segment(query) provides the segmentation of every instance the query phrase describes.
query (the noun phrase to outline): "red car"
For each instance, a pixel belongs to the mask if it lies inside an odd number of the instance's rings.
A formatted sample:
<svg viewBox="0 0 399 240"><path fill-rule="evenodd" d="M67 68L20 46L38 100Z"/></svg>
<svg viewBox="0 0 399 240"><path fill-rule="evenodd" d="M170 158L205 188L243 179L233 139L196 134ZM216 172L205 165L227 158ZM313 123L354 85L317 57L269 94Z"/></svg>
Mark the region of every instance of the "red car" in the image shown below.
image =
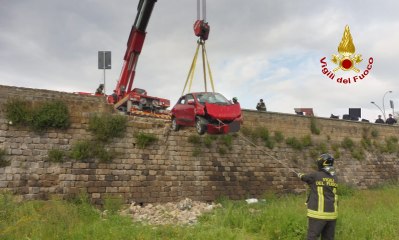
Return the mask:
<svg viewBox="0 0 399 240"><path fill-rule="evenodd" d="M222 94L213 92L199 92L195 93L189 93L181 97L171 111L172 115L172 129L177 132L181 126L195 126L198 133L201 135L207 132L211 134L223 134L231 132L237 132L239 131L242 118L241 109L239 103L234 104L225 98Z"/></svg>

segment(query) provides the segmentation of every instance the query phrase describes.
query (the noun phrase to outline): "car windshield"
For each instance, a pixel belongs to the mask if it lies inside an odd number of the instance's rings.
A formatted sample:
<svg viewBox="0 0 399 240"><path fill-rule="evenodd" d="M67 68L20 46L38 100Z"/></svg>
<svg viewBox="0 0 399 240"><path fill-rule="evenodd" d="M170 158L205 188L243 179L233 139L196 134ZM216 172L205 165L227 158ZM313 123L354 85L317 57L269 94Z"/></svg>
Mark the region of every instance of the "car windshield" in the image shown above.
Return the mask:
<svg viewBox="0 0 399 240"><path fill-rule="evenodd" d="M206 102L209 103L225 105L231 104L224 96L218 93L215 93L211 92L209 93L203 93L197 94L197 98L200 103L203 104Z"/></svg>

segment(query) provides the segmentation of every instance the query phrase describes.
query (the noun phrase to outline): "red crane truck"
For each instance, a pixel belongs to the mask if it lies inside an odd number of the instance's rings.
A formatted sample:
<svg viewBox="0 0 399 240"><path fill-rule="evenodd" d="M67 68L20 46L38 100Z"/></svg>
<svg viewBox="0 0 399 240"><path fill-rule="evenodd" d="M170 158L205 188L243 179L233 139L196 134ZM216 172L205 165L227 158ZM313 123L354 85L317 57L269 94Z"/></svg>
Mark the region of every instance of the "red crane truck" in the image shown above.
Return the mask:
<svg viewBox="0 0 399 240"><path fill-rule="evenodd" d="M144 89L136 88L132 88L135 76L138 59L143 46L146 34L146 30L152 11L157 0L140 0L137 9L138 10L136 18L131 30L127 44L127 48L124 57L124 62L120 76L115 89L112 95L108 96L108 102L113 103L115 108L131 114L139 113L165 114L169 112L166 109L170 106L170 100L156 97L148 96L146 91Z"/></svg>

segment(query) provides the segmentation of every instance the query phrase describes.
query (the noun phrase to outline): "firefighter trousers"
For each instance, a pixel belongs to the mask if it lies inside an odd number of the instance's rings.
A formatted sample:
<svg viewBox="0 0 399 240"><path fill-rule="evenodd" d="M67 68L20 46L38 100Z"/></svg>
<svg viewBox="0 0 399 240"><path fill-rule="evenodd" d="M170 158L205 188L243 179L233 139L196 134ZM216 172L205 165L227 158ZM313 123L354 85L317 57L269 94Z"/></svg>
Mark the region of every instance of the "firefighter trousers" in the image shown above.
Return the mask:
<svg viewBox="0 0 399 240"><path fill-rule="evenodd" d="M321 234L321 240L334 240L336 221L337 220L325 220L312 218L308 218L308 227L307 240L318 240Z"/></svg>

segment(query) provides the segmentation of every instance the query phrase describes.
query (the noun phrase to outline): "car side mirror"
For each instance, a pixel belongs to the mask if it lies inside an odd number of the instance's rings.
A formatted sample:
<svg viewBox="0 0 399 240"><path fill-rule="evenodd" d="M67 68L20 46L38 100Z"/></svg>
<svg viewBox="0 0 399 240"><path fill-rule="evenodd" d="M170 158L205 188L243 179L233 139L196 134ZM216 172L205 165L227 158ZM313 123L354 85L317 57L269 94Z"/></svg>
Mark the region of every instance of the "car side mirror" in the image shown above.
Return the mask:
<svg viewBox="0 0 399 240"><path fill-rule="evenodd" d="M194 105L195 104L194 100L188 100L187 104L190 105Z"/></svg>

